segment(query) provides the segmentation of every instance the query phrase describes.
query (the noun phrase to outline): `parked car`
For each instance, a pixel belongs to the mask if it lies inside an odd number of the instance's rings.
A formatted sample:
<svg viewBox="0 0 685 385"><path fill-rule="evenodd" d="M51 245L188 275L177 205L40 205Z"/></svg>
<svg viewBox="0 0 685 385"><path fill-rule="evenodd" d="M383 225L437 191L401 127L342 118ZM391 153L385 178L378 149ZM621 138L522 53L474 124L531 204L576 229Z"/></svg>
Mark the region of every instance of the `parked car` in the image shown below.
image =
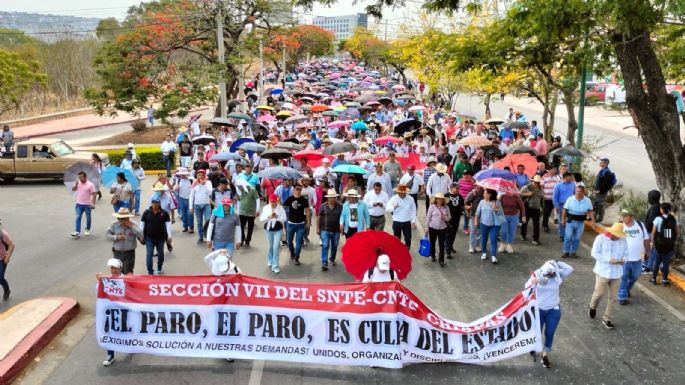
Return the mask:
<svg viewBox="0 0 685 385"><path fill-rule="evenodd" d="M90 163L92 153L85 151L76 151L60 138L38 138L16 143L13 151L3 153L0 159L0 179L6 182L10 182L17 178L48 178L61 179L67 167L77 162ZM99 154L104 163L108 164L108 156L104 154Z"/></svg>
<svg viewBox="0 0 685 385"><path fill-rule="evenodd" d="M591 105L599 103L604 103L606 95L606 89L609 84L605 83L587 83L586 87L585 96L585 105Z"/></svg>

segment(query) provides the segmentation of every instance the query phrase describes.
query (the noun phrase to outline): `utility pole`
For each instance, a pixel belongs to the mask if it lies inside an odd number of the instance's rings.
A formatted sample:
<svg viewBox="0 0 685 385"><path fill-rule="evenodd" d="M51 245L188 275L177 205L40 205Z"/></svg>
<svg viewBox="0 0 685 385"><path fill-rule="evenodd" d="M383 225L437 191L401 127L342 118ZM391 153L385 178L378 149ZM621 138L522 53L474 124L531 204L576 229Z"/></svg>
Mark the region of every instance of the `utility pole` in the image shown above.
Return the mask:
<svg viewBox="0 0 685 385"><path fill-rule="evenodd" d="M578 123L575 146L577 149L581 149L583 143L584 123L584 112L586 100L585 94L586 92L587 70L587 61L584 59L581 68L581 76L579 104ZM589 33L585 32L584 47L587 47L588 43L588 34Z"/></svg>
<svg viewBox="0 0 685 385"><path fill-rule="evenodd" d="M263 43L260 39L259 46L260 59L259 76L259 96L258 96L260 101L262 100L264 89L264 76L263 69L264 65L263 60Z"/></svg>
<svg viewBox="0 0 685 385"><path fill-rule="evenodd" d="M216 17L217 31L217 42L218 48L219 62L222 66L222 72L221 80L219 84L220 100L220 112L221 118L227 118L227 96L225 76L225 51L223 35L223 21L222 14L220 6L217 11Z"/></svg>
<svg viewBox="0 0 685 385"><path fill-rule="evenodd" d="M282 54L282 63L283 76L282 78L284 84L285 82L287 70L286 72L286 48L284 43Z"/></svg>

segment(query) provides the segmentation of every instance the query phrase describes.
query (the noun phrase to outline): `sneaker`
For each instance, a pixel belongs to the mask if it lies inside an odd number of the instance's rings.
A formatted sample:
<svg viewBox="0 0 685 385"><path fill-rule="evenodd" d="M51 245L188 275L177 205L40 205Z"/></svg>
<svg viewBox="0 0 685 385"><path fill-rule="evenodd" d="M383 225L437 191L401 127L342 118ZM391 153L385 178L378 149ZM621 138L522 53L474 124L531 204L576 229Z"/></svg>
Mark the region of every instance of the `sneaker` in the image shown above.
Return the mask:
<svg viewBox="0 0 685 385"><path fill-rule="evenodd" d="M156 273L158 275L163 275L164 273L164 271L160 269L161 270L157 270Z"/></svg>
<svg viewBox="0 0 685 385"><path fill-rule="evenodd" d="M201 239L198 239L196 242L196 244L202 244L205 242Z"/></svg>
<svg viewBox="0 0 685 385"><path fill-rule="evenodd" d="M85 230L84 233L85 236L90 236L91 234L89 230Z"/></svg>
<svg viewBox="0 0 685 385"><path fill-rule="evenodd" d="M188 230L189 235L190 234L193 234L194 232L194 228L193 230L192 228Z"/></svg>
<svg viewBox="0 0 685 385"><path fill-rule="evenodd" d="M504 243L500 243L498 248L497 251L501 253L502 252L504 252L505 248L506 245Z"/></svg>
<svg viewBox="0 0 685 385"><path fill-rule="evenodd" d="M533 240L532 243L534 245L540 245L540 242L536 240Z"/></svg>
<svg viewBox="0 0 685 385"><path fill-rule="evenodd" d="M481 252L482 251L481 247L478 246L475 248L476 252Z"/></svg>
<svg viewBox="0 0 685 385"><path fill-rule="evenodd" d="M300 265L301 263L299 262L299 258L296 258L294 261L294 265Z"/></svg>
<svg viewBox="0 0 685 385"><path fill-rule="evenodd" d="M232 363L236 361L235 360L230 358L226 358L226 360L225 358L226 362Z"/></svg>
<svg viewBox="0 0 685 385"><path fill-rule="evenodd" d="M625 299L624 300L620 300L618 301L620 305L628 305L629 301Z"/></svg>
<svg viewBox="0 0 685 385"><path fill-rule="evenodd" d="M287 247L287 242L285 241L281 241L281 246L286 247Z"/></svg>
<svg viewBox="0 0 685 385"><path fill-rule="evenodd" d="M322 265L321 270L324 271L328 271L328 267L324 265Z"/></svg>
<svg viewBox="0 0 685 385"><path fill-rule="evenodd" d="M80 233L78 232L73 232L69 235L73 238L78 239L80 237Z"/></svg>
<svg viewBox="0 0 685 385"><path fill-rule="evenodd" d="M520 240L523 241L527 241L527 237L523 236L520 236Z"/></svg>
<svg viewBox="0 0 685 385"><path fill-rule="evenodd" d="M448 259L452 259L453 258L451 254L447 254L446 258Z"/></svg>
<svg viewBox="0 0 685 385"><path fill-rule="evenodd" d="M615 325L609 320L603 320L602 322L604 326L608 329L614 329L615 327Z"/></svg>
<svg viewBox="0 0 685 385"><path fill-rule="evenodd" d="M185 228L181 231L184 232L188 232L188 230L189 229Z"/></svg>
<svg viewBox="0 0 685 385"><path fill-rule="evenodd" d="M7 301L10 297L11 291L12 290L8 288L8 290L3 293L3 301Z"/></svg>
<svg viewBox="0 0 685 385"><path fill-rule="evenodd" d="M661 283L664 286L669 286L671 285L669 280L662 280Z"/></svg>
<svg viewBox="0 0 685 385"><path fill-rule="evenodd" d="M559 223L558 219L555 218L554 220L554 224L557 225Z"/></svg>
<svg viewBox="0 0 685 385"><path fill-rule="evenodd" d="M545 368L551 368L551 363L549 361L548 356L542 356L542 366Z"/></svg>
<svg viewBox="0 0 685 385"><path fill-rule="evenodd" d="M275 274L279 274L280 272L281 271L277 268L276 268L271 271Z"/></svg>
<svg viewBox="0 0 685 385"><path fill-rule="evenodd" d="M329 262L331 266L336 266L336 264L335 260L331 259L329 259Z"/></svg>
<svg viewBox="0 0 685 385"><path fill-rule="evenodd" d="M578 257L577 253L571 253L570 256L572 258L578 258Z"/></svg>
<svg viewBox="0 0 685 385"><path fill-rule="evenodd" d="M641 274L650 274L652 273L651 269L645 266L643 266L642 269Z"/></svg>
<svg viewBox="0 0 685 385"><path fill-rule="evenodd" d="M596 309L590 308L588 311L588 316L592 319L594 319L596 315Z"/></svg>
<svg viewBox="0 0 685 385"><path fill-rule="evenodd" d="M656 279L652 278L648 281L654 285L657 285Z"/></svg>
<svg viewBox="0 0 685 385"><path fill-rule="evenodd" d="M104 365L102 366L109 366L114 362L115 358L112 354L111 356L108 356L107 359L104 360L102 364Z"/></svg>
<svg viewBox="0 0 685 385"><path fill-rule="evenodd" d="M475 249L473 247L469 247L469 248L468 252L471 253L475 253Z"/></svg>
<svg viewBox="0 0 685 385"><path fill-rule="evenodd" d="M570 256L570 254L568 253L563 253L562 256L562 258L569 258Z"/></svg>
<svg viewBox="0 0 685 385"><path fill-rule="evenodd" d="M495 256L491 256L491 261L493 264L497 264L498 262L497 258Z"/></svg>
<svg viewBox="0 0 685 385"><path fill-rule="evenodd" d="M483 253L481 256L481 260L483 261L487 259L487 257L486 253Z"/></svg>
<svg viewBox="0 0 685 385"><path fill-rule="evenodd" d="M513 248L511 244L507 244L505 248L506 252L508 253L512 253L514 252Z"/></svg>

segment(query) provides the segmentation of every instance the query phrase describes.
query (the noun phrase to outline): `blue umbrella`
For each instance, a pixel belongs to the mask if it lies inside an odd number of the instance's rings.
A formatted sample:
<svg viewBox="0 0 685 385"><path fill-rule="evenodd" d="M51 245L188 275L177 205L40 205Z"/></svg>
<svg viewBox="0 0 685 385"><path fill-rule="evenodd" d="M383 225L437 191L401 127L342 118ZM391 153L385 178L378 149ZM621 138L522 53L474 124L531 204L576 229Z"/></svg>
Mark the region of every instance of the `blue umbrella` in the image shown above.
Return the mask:
<svg viewBox="0 0 685 385"><path fill-rule="evenodd" d="M347 164L340 164L342 165L338 165L332 169L332 172L337 173L362 174L366 174L368 172L362 168L360 166Z"/></svg>
<svg viewBox="0 0 685 385"><path fill-rule="evenodd" d="M285 91L281 88L276 88L271 91L272 96L273 95L278 95L284 92Z"/></svg>
<svg viewBox="0 0 685 385"><path fill-rule="evenodd" d="M241 138L236 140L232 143L232 144L229 149L230 152L236 152L241 144L251 142L255 142L255 140L251 138Z"/></svg>
<svg viewBox="0 0 685 385"><path fill-rule="evenodd" d="M351 129L355 130L356 131L363 131L368 129L368 128L367 124L362 121L357 121L351 125Z"/></svg>
<svg viewBox="0 0 685 385"><path fill-rule="evenodd" d="M109 166L102 172L101 177L101 184L108 188L112 186L116 181L116 177L118 172L123 172L128 183L132 186L134 191L138 186L138 180L134 175L131 170L119 167L113 166Z"/></svg>
<svg viewBox="0 0 685 385"><path fill-rule="evenodd" d="M501 169L488 169L479 172L474 175L475 181L479 181L490 178L500 178L512 181L516 181L516 176L509 171Z"/></svg>

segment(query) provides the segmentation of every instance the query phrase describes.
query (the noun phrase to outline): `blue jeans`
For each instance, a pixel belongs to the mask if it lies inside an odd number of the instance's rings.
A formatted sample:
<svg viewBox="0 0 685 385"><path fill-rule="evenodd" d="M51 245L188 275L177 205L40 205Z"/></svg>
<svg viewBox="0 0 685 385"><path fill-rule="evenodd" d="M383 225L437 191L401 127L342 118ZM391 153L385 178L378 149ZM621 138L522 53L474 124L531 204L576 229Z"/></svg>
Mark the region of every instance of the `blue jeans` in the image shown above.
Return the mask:
<svg viewBox="0 0 685 385"><path fill-rule="evenodd" d="M115 213L121 208L128 208L130 211L130 201L122 201L120 200L116 202L118 203L112 205Z"/></svg>
<svg viewBox="0 0 685 385"><path fill-rule="evenodd" d="M469 243L470 247L476 248L477 247L479 243L479 239L481 235L480 233L480 229L474 225L474 221L470 221L469 226L470 230L469 237Z"/></svg>
<svg viewBox="0 0 685 385"><path fill-rule="evenodd" d="M502 242L509 244L513 244L515 237L516 228L519 221L519 214L513 215L505 215L506 223L502 224L501 229L501 236Z"/></svg>
<svg viewBox="0 0 685 385"><path fill-rule="evenodd" d="M584 221L567 221L566 226L564 239L563 246L563 253L576 253L578 249L580 241L580 237L582 236L584 229Z"/></svg>
<svg viewBox="0 0 685 385"><path fill-rule="evenodd" d="M157 266L157 270L161 272L164 260L164 247L166 242L165 239L152 239L148 238L145 240L146 250L146 262L147 270L149 275L154 275L153 266L153 257L154 249L156 248L158 256Z"/></svg>
<svg viewBox="0 0 685 385"><path fill-rule="evenodd" d="M305 228L305 223L293 224L289 222L286 225L286 238L289 250L291 255L295 260L299 260L302 245L304 236ZM295 242L293 242L293 238L295 238Z"/></svg>
<svg viewBox="0 0 685 385"><path fill-rule="evenodd" d="M464 215L464 219L463 228L464 231L470 228L469 227L470 220L468 216Z"/></svg>
<svg viewBox="0 0 685 385"><path fill-rule="evenodd" d="M320 237L322 242L321 257L321 262L323 266L327 266L329 257L329 249L330 251L330 261L335 261L337 252L338 245L340 237L340 232L334 232L321 230Z"/></svg>
<svg viewBox="0 0 685 385"><path fill-rule="evenodd" d="M211 206L208 204L194 204L194 214L195 216L198 235L199 240L204 241L204 222L209 220L211 217Z"/></svg>
<svg viewBox="0 0 685 385"><path fill-rule="evenodd" d="M189 208L189 199L178 197L179 207L179 213L181 217L183 229L185 230L190 229L194 229L193 218L193 214L190 213Z"/></svg>
<svg viewBox="0 0 685 385"><path fill-rule="evenodd" d="M638 279L641 273L642 262L639 260L637 261L625 262L623 266L623 276L622 276L617 296L619 301L627 299L630 291L633 287L635 283Z"/></svg>
<svg viewBox="0 0 685 385"><path fill-rule="evenodd" d="M565 233L566 225L563 225L561 222L561 211L559 211L557 212L558 222L558 236L563 239L565 237Z"/></svg>
<svg viewBox="0 0 685 385"><path fill-rule="evenodd" d="M491 255L496 257L497 249L497 234L500 228L500 226L495 225L491 226L485 225L481 223L480 225L481 243L482 253L487 253L487 242L489 237L491 250Z"/></svg>
<svg viewBox="0 0 685 385"><path fill-rule="evenodd" d="M139 189L138 189L134 191L134 207L133 209L137 214L140 210L140 206L141 192L143 192Z"/></svg>
<svg viewBox="0 0 685 385"><path fill-rule="evenodd" d="M280 241L282 230L277 230L275 231L265 231L265 235L268 243L268 251L267 255L268 263L272 270L273 271L279 271L279 259Z"/></svg>
<svg viewBox="0 0 685 385"><path fill-rule="evenodd" d="M645 267L651 270L653 266L656 259L656 255L657 253L655 249L655 248L652 247L646 264Z"/></svg>
<svg viewBox="0 0 685 385"><path fill-rule="evenodd" d="M0 285L3 289L5 293L6 292L10 289L7 280L5 279L5 275L7 264L3 262L5 261L0 261Z"/></svg>
<svg viewBox="0 0 685 385"><path fill-rule="evenodd" d="M91 205L76 204L75 207L76 218L75 219L75 232L80 233L81 229L81 220L84 212L86 216L86 225L85 229L89 231L91 228Z"/></svg>
<svg viewBox="0 0 685 385"><path fill-rule="evenodd" d="M173 161L173 157L170 153L170 155L163 155L163 162L165 166L167 178L171 176L171 169Z"/></svg>
<svg viewBox="0 0 685 385"><path fill-rule="evenodd" d="M557 327L560 321L561 316L561 312L559 306L548 310L539 309L541 331L544 335L544 343L543 352L551 352L554 336Z"/></svg>
<svg viewBox="0 0 685 385"><path fill-rule="evenodd" d="M662 272L662 281L667 281L669 272L670 260L674 255L676 251L673 251L662 253L655 251L655 260L652 266L652 276L655 281L659 271L659 267L661 266Z"/></svg>
<svg viewBox="0 0 685 385"><path fill-rule="evenodd" d="M212 250L225 249L229 252L229 255L233 255L235 249L234 246L234 242L224 242L212 241Z"/></svg>

